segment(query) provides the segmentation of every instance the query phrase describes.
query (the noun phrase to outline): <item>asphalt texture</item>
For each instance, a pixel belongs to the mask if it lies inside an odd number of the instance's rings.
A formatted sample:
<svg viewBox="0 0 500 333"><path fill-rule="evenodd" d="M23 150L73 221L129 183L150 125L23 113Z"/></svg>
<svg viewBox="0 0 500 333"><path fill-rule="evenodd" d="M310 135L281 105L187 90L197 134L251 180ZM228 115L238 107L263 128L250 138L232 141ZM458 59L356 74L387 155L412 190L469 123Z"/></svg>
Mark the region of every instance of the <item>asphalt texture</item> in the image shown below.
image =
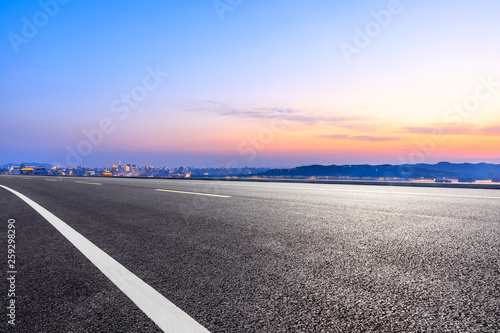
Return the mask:
<svg viewBox="0 0 500 333"><path fill-rule="evenodd" d="M351 185L232 182L138 179L0 176L0 184L22 193L60 218L212 332L500 332L500 191L483 189L419 188ZM88 260L40 215L15 195L0 187L0 245L2 276L7 276L7 219L16 220L16 327L7 323L8 280L3 279L0 332L152 332L161 330ZM160 192L155 189L223 195L228 197L205 196L174 192Z"/></svg>

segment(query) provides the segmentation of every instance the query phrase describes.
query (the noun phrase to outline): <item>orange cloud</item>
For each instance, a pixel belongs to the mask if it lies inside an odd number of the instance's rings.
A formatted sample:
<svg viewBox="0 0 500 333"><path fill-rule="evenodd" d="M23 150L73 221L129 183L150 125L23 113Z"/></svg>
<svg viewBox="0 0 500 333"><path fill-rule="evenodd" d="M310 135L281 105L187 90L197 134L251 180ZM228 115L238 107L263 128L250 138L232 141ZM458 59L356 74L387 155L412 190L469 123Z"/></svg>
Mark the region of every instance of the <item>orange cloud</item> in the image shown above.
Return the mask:
<svg viewBox="0 0 500 333"><path fill-rule="evenodd" d="M331 139L340 140L346 140L367 141L374 142L387 141L391 141L400 140L400 138L396 137L380 137L374 136L360 135L356 136L346 135L318 135L317 138Z"/></svg>
<svg viewBox="0 0 500 333"><path fill-rule="evenodd" d="M420 127L404 127L401 129L403 132L417 134L434 134L438 133L450 135L464 135L487 136L496 136L500 135L500 125L487 126L483 126L475 124L461 124L457 125L443 124L433 124L435 125Z"/></svg>

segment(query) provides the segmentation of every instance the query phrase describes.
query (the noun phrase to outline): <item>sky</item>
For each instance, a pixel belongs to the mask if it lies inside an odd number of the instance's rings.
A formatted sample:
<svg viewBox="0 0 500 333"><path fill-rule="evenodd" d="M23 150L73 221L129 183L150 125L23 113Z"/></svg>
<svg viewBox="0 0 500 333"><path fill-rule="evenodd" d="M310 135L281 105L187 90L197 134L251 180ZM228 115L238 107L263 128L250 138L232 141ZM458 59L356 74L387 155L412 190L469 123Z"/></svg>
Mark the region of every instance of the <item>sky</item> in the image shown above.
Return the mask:
<svg viewBox="0 0 500 333"><path fill-rule="evenodd" d="M0 1L0 164L36 161L65 166L108 166L119 161L139 165L213 167L240 166L289 167L303 165L463 162L500 163L500 45L498 41L500 2L492 0L396 1L273 0L121 1L73 0L10 1Z"/></svg>

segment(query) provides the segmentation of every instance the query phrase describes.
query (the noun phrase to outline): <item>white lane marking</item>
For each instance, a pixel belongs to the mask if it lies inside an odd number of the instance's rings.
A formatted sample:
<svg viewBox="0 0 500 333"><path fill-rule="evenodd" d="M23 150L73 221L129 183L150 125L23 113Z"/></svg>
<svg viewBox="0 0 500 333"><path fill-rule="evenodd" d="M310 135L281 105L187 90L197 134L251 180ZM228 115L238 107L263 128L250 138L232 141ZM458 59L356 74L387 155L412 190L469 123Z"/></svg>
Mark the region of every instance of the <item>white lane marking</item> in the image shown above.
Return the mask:
<svg viewBox="0 0 500 333"><path fill-rule="evenodd" d="M236 182L223 182L225 183L220 182L216 185L223 187L237 186L244 187L270 188L273 189L287 189L319 191L347 192L360 193L382 194L415 195L429 196L446 197L473 198L496 199L500 199L500 196L484 196L462 195L445 194L418 192L409 192L387 191L379 191L357 190L352 190L332 188L313 188L309 187L283 186L272 186L252 185L236 184ZM368 186L366 185L356 185L359 186ZM319 185L326 185L324 184L316 184ZM333 185L340 185L338 184L330 184ZM191 185L197 185L195 184L188 184Z"/></svg>
<svg viewBox="0 0 500 333"><path fill-rule="evenodd" d="M31 178L24 177L21 179L31 180Z"/></svg>
<svg viewBox="0 0 500 333"><path fill-rule="evenodd" d="M45 179L43 180L48 181L56 182L59 180L49 179Z"/></svg>
<svg viewBox="0 0 500 333"><path fill-rule="evenodd" d="M193 192L189 192L172 190L158 189L155 190L157 191L168 192L186 194L199 195L216 197L229 198L232 196L222 195L212 194Z"/></svg>
<svg viewBox="0 0 500 333"><path fill-rule="evenodd" d="M103 185L102 183L98 183L86 182L78 181L74 181L74 183L84 184L97 185Z"/></svg>
<svg viewBox="0 0 500 333"><path fill-rule="evenodd" d="M158 292L135 275L83 236L50 212L32 200L20 193L3 185L0 185L3 188L13 193L23 200L41 215L65 237L103 273L108 278L165 332L188 332L193 333L209 331Z"/></svg>

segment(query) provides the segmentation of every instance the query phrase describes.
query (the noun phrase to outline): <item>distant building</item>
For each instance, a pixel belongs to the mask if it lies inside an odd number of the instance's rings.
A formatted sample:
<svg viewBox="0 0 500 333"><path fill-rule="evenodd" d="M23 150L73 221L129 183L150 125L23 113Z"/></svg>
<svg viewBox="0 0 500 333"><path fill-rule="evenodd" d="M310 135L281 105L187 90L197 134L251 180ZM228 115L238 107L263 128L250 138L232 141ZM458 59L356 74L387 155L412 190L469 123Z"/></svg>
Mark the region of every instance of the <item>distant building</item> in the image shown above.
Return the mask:
<svg viewBox="0 0 500 333"><path fill-rule="evenodd" d="M21 174L26 175L30 175L34 174L34 168L29 167L28 167L21 168Z"/></svg>
<svg viewBox="0 0 500 333"><path fill-rule="evenodd" d="M21 174L21 170L20 166L11 166L9 170L9 173L12 175L17 175Z"/></svg>
<svg viewBox="0 0 500 333"><path fill-rule="evenodd" d="M39 166L41 167L35 167L34 172L35 175L47 175L48 173L45 167L43 166Z"/></svg>

